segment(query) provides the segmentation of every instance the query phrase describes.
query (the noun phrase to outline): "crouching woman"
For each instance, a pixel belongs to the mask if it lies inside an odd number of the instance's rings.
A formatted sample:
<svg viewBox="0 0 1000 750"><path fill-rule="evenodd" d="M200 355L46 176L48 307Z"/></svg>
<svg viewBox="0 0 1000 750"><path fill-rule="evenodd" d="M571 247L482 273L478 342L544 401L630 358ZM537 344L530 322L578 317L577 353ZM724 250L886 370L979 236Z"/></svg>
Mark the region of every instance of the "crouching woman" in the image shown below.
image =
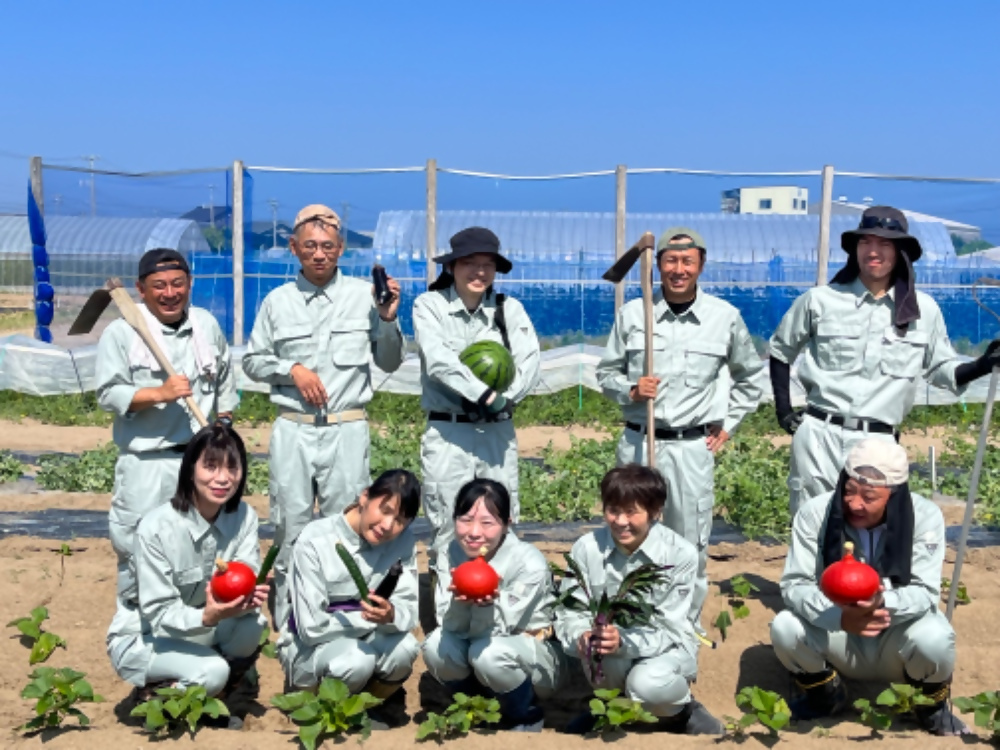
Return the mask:
<svg viewBox="0 0 1000 750"><path fill-rule="evenodd" d="M413 473L399 469L386 471L341 513L309 522L298 538L292 554L289 577L289 602L278 603L279 630L278 655L287 677L286 687L312 689L329 676L343 681L353 694L364 690L387 702L379 707L383 722L392 725L405 723L405 698L401 687L410 674L420 646L410 631L418 624L417 575L414 537L410 527L420 507L420 485ZM364 587L368 601L362 600L360 589Z"/></svg>
<svg viewBox="0 0 1000 750"><path fill-rule="evenodd" d="M429 672L454 693L494 694L501 705L502 727L516 731L541 731L544 721L542 710L535 702L536 694L544 699L559 689L566 673L564 652L556 641L550 638L553 597L551 572L542 553L530 544L520 541L511 529L511 498L505 486L490 479L477 479L465 484L458 492L453 511L455 537L436 562L437 584L435 598L439 627L424 643L423 656ZM479 598L468 598L457 589L453 581L454 569L482 555L500 578L496 591Z"/></svg>
<svg viewBox="0 0 1000 750"><path fill-rule="evenodd" d="M620 626L612 615L610 622L596 624L583 601L576 606L563 602L556 608L556 632L568 654L581 659L586 677L595 688L618 689L659 718L659 729L682 734L723 734L723 725L690 695L689 684L696 676L698 641L688 614L698 569L698 552L693 545L658 521L667 497L667 486L660 472L634 463L612 469L602 480L600 489L605 525L577 540L569 553L579 568L582 580L564 579L562 588L578 585L572 596L582 601L586 591L592 601L617 595L626 577L644 564L661 567L663 578L641 597L652 606L647 623ZM594 717L586 711L571 721L568 732L585 734L593 728Z"/></svg>
<svg viewBox="0 0 1000 750"><path fill-rule="evenodd" d="M156 508L143 518L136 532L133 561L137 589L123 591L107 637L107 649L116 674L148 694L153 687L163 685L187 686L202 685L211 696L224 694L236 686L257 659L259 642L265 623L258 609L267 598L268 586L259 584L250 594L224 603L214 596L210 582L218 561L239 561L257 572L261 566L256 512L241 500L246 484L247 458L243 440L229 427L217 424L203 428L189 441L180 466L177 490L170 503Z"/></svg>

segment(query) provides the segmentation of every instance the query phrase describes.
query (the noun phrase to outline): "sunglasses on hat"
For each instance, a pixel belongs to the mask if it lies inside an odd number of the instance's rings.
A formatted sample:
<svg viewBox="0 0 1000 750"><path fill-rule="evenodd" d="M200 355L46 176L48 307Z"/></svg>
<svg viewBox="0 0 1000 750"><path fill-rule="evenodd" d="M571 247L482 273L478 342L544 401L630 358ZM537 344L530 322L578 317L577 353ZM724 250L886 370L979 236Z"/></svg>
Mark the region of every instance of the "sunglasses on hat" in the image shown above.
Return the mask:
<svg viewBox="0 0 1000 750"><path fill-rule="evenodd" d="M891 217L886 217L866 216L861 219L860 228L864 229L882 228L887 230L896 231L904 233L907 231L903 226L899 220Z"/></svg>

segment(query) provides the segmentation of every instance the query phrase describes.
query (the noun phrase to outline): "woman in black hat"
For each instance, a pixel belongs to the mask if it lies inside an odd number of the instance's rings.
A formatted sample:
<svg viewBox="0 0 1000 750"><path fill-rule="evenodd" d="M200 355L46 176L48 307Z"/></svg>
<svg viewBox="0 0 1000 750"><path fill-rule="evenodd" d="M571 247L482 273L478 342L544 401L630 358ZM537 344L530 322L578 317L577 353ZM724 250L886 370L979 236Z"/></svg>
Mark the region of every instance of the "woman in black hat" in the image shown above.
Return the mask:
<svg viewBox="0 0 1000 750"><path fill-rule="evenodd" d="M539 378L540 348L533 326L519 301L494 292L495 273L509 273L513 264L500 253L500 243L495 234L486 228L472 227L459 232L450 239L451 253L434 259L444 268L436 281L415 302L413 312L415 337L420 350L421 365L422 407L428 414L428 423L422 441L421 455L425 511L434 531L428 549L433 558L437 550L446 547L453 535L451 510L459 489L473 478L487 478L502 482L511 494L511 517L516 523L519 513L518 493L517 446L512 416L515 405L528 394ZM460 360L461 353L472 343L489 340L501 344L510 352L516 371L512 384L500 393L481 382Z"/></svg>
<svg viewBox="0 0 1000 750"><path fill-rule="evenodd" d="M811 288L795 301L770 340L770 370L778 420L793 437L789 484L792 514L807 499L832 490L851 446L868 436L892 441L898 439L898 428L914 403L918 377L959 395L968 382L989 372L1000 360L1000 342L993 342L978 360L963 364L950 344L941 312L933 298L916 290L913 265L923 253L919 241L908 233L907 217L894 207L874 206L864 211L858 228L842 234L842 246L849 259L828 286ZM790 366L801 352L804 356L797 372L806 393L806 409L793 411L790 401Z"/></svg>

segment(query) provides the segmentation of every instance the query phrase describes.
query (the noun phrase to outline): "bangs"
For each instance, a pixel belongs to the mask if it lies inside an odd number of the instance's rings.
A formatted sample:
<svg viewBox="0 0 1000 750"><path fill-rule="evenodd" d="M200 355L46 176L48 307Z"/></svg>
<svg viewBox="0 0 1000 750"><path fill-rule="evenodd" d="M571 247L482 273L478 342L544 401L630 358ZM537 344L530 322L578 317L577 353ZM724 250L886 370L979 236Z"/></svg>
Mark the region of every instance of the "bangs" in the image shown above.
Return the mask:
<svg viewBox="0 0 1000 750"><path fill-rule="evenodd" d="M201 459L205 465L224 466L235 473L242 471L242 463L240 454L235 442L224 435L213 435L213 437L205 447L201 455Z"/></svg>

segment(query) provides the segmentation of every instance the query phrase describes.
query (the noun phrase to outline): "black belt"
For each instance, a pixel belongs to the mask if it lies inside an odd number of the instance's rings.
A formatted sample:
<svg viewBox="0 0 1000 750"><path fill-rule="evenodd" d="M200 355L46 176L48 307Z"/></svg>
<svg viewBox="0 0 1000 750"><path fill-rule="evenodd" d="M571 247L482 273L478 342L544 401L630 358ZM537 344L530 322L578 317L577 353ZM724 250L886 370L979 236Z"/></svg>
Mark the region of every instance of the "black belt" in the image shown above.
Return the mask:
<svg viewBox="0 0 1000 750"><path fill-rule="evenodd" d="M681 429L655 428L655 437L659 440L685 440L709 435L710 430L710 426L706 424ZM644 433L644 428L638 424L630 422L626 422L626 428L636 432Z"/></svg>
<svg viewBox="0 0 1000 750"><path fill-rule="evenodd" d="M428 421L441 421L463 423L472 423L474 420L467 415L463 414L456 414L445 412L437 412L433 411L428 413Z"/></svg>
<svg viewBox="0 0 1000 750"><path fill-rule="evenodd" d="M809 405L805 411L808 415L817 419L846 429L884 434L896 434L896 427L876 420L853 418L846 418L840 415L827 413L822 409Z"/></svg>

